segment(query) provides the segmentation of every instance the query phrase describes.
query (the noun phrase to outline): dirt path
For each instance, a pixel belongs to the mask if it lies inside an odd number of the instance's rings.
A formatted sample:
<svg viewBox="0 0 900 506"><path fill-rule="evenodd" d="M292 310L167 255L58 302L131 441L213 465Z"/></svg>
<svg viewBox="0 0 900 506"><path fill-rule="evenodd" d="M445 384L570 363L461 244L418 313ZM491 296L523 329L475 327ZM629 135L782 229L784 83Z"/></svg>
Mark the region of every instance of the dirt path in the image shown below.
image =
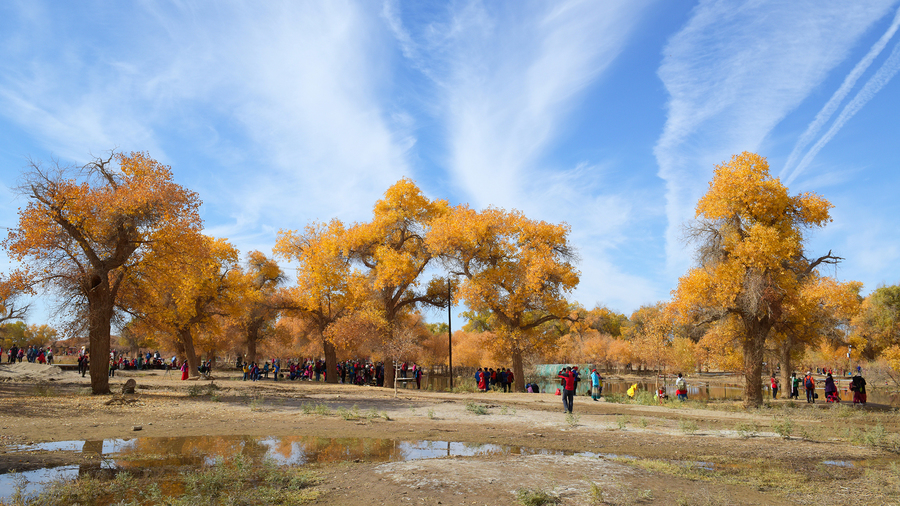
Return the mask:
<svg viewBox="0 0 900 506"><path fill-rule="evenodd" d="M886 449L896 438L900 423L895 412L839 410L782 402L771 408L747 412L730 403L717 404L715 409L617 404L576 397L574 417L565 417L559 398L549 394L457 394L402 390L396 398L390 389L303 382L245 382L223 377L213 382L179 381L171 374L125 372L111 381L114 390L130 376L140 385L135 396L84 396L88 383L73 373L43 378L38 374L0 380L0 473L92 459L84 453L24 452L12 445L52 441L209 436L248 436L342 438L351 441L365 440L496 445L497 452L411 461L375 461L339 455L308 464L323 477L318 504L358 504L361 496L375 503L424 504L514 504L516 489L552 490L567 504L590 504L600 494L608 504L900 504L900 475L890 467L897 454ZM882 437L877 444L863 444L864 436L878 429ZM783 438L788 421L791 437Z"/></svg>

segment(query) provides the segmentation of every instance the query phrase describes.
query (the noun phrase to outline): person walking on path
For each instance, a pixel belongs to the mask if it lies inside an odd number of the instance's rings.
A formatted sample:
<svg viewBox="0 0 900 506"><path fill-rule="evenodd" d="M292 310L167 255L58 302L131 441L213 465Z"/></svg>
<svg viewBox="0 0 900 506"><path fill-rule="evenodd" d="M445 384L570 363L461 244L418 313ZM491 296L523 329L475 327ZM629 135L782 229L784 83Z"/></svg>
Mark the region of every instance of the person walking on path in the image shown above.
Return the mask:
<svg viewBox="0 0 900 506"><path fill-rule="evenodd" d="M832 374L829 372L826 377L825 382L824 391L827 402L840 402L840 396L839 398L837 387L834 381Z"/></svg>
<svg viewBox="0 0 900 506"><path fill-rule="evenodd" d="M601 390L602 386L600 373L598 373L596 369L592 369L590 375L592 387L591 392L592 399L597 402L601 394Z"/></svg>
<svg viewBox="0 0 900 506"><path fill-rule="evenodd" d="M778 387L778 381L776 378L774 373L773 373L770 380L772 392L773 400L777 399Z"/></svg>
<svg viewBox="0 0 900 506"><path fill-rule="evenodd" d="M678 376L675 382L676 390L676 394L677 398L681 401L687 401L687 388L685 379L683 377L682 373L678 373Z"/></svg>
<svg viewBox="0 0 900 506"><path fill-rule="evenodd" d="M813 379L811 371L808 371L804 379L804 385L806 393L807 403L815 403L815 380Z"/></svg>
<svg viewBox="0 0 900 506"><path fill-rule="evenodd" d="M562 399L564 406L564 412L571 414L573 410L574 395L576 386L576 377L571 368L572 367L566 367L564 371L561 371L558 377L562 379L563 383Z"/></svg>
<svg viewBox="0 0 900 506"><path fill-rule="evenodd" d="M796 377L796 372L792 372L790 381L791 383L791 399L799 399L799 391L800 379Z"/></svg>
<svg viewBox="0 0 900 506"><path fill-rule="evenodd" d="M867 396L865 388L866 382L864 378L858 373L853 378L851 382L850 390L854 392L853 397L853 404L861 404L865 405L867 401Z"/></svg>

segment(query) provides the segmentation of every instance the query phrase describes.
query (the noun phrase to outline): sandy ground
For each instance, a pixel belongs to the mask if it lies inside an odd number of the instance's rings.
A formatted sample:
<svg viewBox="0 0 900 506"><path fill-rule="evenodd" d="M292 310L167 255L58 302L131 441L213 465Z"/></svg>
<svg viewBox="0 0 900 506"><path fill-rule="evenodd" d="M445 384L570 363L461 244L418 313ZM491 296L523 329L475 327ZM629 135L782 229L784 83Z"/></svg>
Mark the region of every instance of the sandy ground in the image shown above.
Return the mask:
<svg viewBox="0 0 900 506"><path fill-rule="evenodd" d="M516 450L490 454L395 462L379 462L341 457L309 464L322 478L318 505L358 504L363 497L371 504L516 504L516 489L551 490L567 504L900 504L900 485L872 477L889 471L898 454L881 446L854 444L844 436L848 430L866 431L877 425L892 439L900 429L897 412L870 407L866 412L834 411L833 406L797 404L788 409L784 400L767 409L745 411L728 402L709 409L616 404L576 397L574 418L564 415L559 397L550 394L442 393L401 389L396 398L393 389L305 382L240 382L235 374L222 373L213 381L181 381L172 373L119 372L110 384L115 392L128 377L139 382L136 395L87 396L89 382L74 373L32 364L2 365L0 372L0 474L92 459L87 453L22 451L17 445L54 441L144 438L182 436L302 436L491 444ZM794 436L786 439L775 433L777 424L788 418L795 424ZM680 472L714 464L718 470L734 467L734 473ZM826 465L829 461L854 462L851 466ZM487 414L474 414L472 407L480 405ZM317 405L327 406L328 412L311 410ZM596 501L600 490L604 502Z"/></svg>

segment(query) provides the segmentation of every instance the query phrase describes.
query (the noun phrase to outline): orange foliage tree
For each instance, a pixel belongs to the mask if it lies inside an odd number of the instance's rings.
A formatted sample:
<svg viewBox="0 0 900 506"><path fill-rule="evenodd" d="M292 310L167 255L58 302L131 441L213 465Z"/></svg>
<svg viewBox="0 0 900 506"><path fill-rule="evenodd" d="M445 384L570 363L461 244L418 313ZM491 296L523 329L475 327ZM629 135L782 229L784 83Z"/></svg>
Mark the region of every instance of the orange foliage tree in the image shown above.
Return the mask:
<svg viewBox="0 0 900 506"><path fill-rule="evenodd" d="M671 315L667 314L667 307L665 303L659 302L652 305L646 305L641 307L633 313L629 320L631 324L627 327L626 336L632 343L634 354L641 364L654 368L658 373L671 363L672 341L674 337Z"/></svg>
<svg viewBox="0 0 900 506"><path fill-rule="evenodd" d="M830 350L847 345L849 338L849 325L851 320L859 311L861 302L859 294L862 284L858 282L839 282L829 277L821 277L816 270L800 272L797 278L800 288L800 295L773 328L769 336L769 344L775 351L781 366L781 380L783 385L789 385L794 360L810 348L818 347L822 350Z"/></svg>
<svg viewBox="0 0 900 506"><path fill-rule="evenodd" d="M792 318L804 319L804 308L811 307L805 299L811 291L807 285L817 283L820 278L811 275L819 265L841 260L830 253L814 260L806 259L803 249L805 229L823 226L830 221L829 212L832 205L819 195L807 193L791 197L779 180L770 176L766 159L758 155L745 152L716 167L708 193L698 201L696 212L698 220L689 230L692 239L699 243L698 258L699 264L680 279L671 308L684 322L698 322L718 326L717 335L732 341L742 351L745 382L745 405L758 407L762 402L762 364L766 341L773 329Z"/></svg>
<svg viewBox="0 0 900 506"><path fill-rule="evenodd" d="M336 373L337 359L334 333L330 331L338 321L349 316L363 305L368 292L365 278L353 270L348 255L341 249L347 239L347 232L340 220L332 220L329 224L314 223L307 226L302 233L294 231L280 231L274 251L279 255L297 263L297 287L283 291L279 306L294 317L309 321L317 335L325 355L327 371L326 380L330 383L337 383Z"/></svg>
<svg viewBox="0 0 900 506"><path fill-rule="evenodd" d="M163 339L170 340L178 352L187 359L190 376L199 377L197 348L208 350L220 347L216 339L222 335L218 317L232 314L239 299L241 285L237 250L224 239L218 239L200 234L182 234L179 249L166 255L150 255L141 276L137 278L132 290L125 292L134 295L131 305L137 327L145 326L156 330ZM203 342L197 342L202 336Z"/></svg>
<svg viewBox="0 0 900 506"><path fill-rule="evenodd" d="M435 276L426 284L422 279L426 268L434 264L435 255L425 241L435 220L448 214L448 203L442 200L429 200L411 180L403 178L386 191L384 197L375 204L372 221L355 225L347 231L344 253L363 268L374 293L374 302L382 322L382 350L390 350L395 328L402 319L420 307L447 307L448 299L445 279ZM390 364L385 364L385 386L393 383L394 369Z"/></svg>
<svg viewBox="0 0 900 506"><path fill-rule="evenodd" d="M573 264L575 255L568 241L569 227L565 224L553 224L528 219L522 213L491 208L478 212L462 205L435 220L429 239L430 248L441 254L453 274L465 278L456 293L474 312L490 312L489 326L496 336L488 345L499 348L512 360L516 391L524 391L523 357L526 352L538 352L552 345L559 338L559 333L539 331L542 324L561 319L574 320L566 297L578 283L579 275Z"/></svg>
<svg viewBox="0 0 900 506"><path fill-rule="evenodd" d="M231 324L239 329L246 340L247 362L257 362L257 347L260 341L275 335L275 324L279 315L279 297L278 288L287 279L276 262L258 251L251 251L247 256L246 269L242 269L239 274L240 296L240 303L231 314Z"/></svg>
<svg viewBox="0 0 900 506"><path fill-rule="evenodd" d="M0 275L0 323L12 320L21 320L25 318L29 309L29 304L22 305L18 299L30 291L29 280L19 271L15 271L9 276Z"/></svg>
<svg viewBox="0 0 900 506"><path fill-rule="evenodd" d="M853 344L852 357L855 361L864 358L873 359L880 354L888 361L895 382L900 384L900 285L880 286L864 300L860 311L852 320L852 332L849 344Z"/></svg>
<svg viewBox="0 0 900 506"><path fill-rule="evenodd" d="M454 364L463 367L492 367L507 366L504 359L489 343L497 338L492 332L479 332L464 329L453 332Z"/></svg>
<svg viewBox="0 0 900 506"><path fill-rule="evenodd" d="M135 266L143 262L149 251L166 245L184 229L199 230L201 222L198 212L200 201L196 194L174 183L170 168L157 162L144 153L112 154L105 158L97 158L82 167L64 167L56 164L48 169L33 161L17 191L28 199L28 205L19 211L19 225L11 231L2 245L13 259L24 264L23 270L9 277L25 279L28 287L54 289L70 307L72 320L87 321L91 357L90 366L92 393L97 394L109 393L108 370L111 326L121 286Z"/></svg>

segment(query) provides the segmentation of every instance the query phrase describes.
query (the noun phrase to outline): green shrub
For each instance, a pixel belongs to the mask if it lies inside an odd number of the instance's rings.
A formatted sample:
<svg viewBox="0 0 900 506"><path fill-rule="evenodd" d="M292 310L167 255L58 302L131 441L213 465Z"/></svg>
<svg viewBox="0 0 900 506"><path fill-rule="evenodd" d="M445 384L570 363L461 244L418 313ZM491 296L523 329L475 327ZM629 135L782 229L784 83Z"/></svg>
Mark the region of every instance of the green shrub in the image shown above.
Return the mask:
<svg viewBox="0 0 900 506"><path fill-rule="evenodd" d="M694 420L690 420L681 419L679 422L679 426L682 432L689 435L692 435L696 433L698 429L698 425Z"/></svg>
<svg viewBox="0 0 900 506"><path fill-rule="evenodd" d="M590 481L590 487L588 491L588 497L590 506L597 506L601 505L606 504L603 497L603 491L602 487L595 483Z"/></svg>
<svg viewBox="0 0 900 506"><path fill-rule="evenodd" d="M556 495L551 492L546 491L542 489L518 489L516 492L516 496L519 503L523 506L541 506L561 504L561 499Z"/></svg>
<svg viewBox="0 0 900 506"><path fill-rule="evenodd" d="M487 406L482 404L478 404L473 402L469 402L466 406L466 410L476 415L487 415L488 411Z"/></svg>
<svg viewBox="0 0 900 506"><path fill-rule="evenodd" d="M783 418L779 420L776 420L773 425L773 429L775 433L786 439L790 438L794 430L795 426L794 422L788 418Z"/></svg>
<svg viewBox="0 0 900 506"><path fill-rule="evenodd" d="M753 422L740 422L736 425L735 429L742 438L749 438L753 437L757 435L759 431L759 427L757 423Z"/></svg>

